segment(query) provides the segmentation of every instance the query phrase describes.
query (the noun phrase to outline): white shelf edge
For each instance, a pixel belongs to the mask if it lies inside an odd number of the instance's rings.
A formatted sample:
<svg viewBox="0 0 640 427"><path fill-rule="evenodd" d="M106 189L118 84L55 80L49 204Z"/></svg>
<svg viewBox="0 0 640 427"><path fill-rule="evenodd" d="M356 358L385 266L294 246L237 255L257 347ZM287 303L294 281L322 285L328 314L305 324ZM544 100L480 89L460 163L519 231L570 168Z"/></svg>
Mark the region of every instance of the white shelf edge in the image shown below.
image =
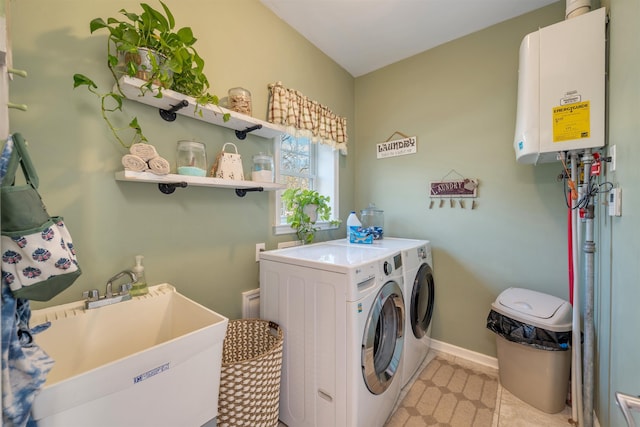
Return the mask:
<svg viewBox="0 0 640 427"><path fill-rule="evenodd" d="M119 81L121 90L127 99L138 102L158 108L167 110L184 100L188 101L189 105L177 111L177 114L235 130L241 131L256 125L262 125L261 129L249 133L265 138L272 138L277 137L285 133L284 127L261 120L214 105L197 106L194 98L168 89L162 89L162 98L156 98L158 90L154 88L142 94L140 89L146 82L140 79L124 76ZM225 122L222 116L228 112L231 117L229 121ZM113 88L116 93L118 88Z"/></svg>
<svg viewBox="0 0 640 427"><path fill-rule="evenodd" d="M175 183L186 182L188 185L195 186L240 189L246 189L262 187L264 191L274 191L286 188L286 186L282 184L252 181L247 180L241 181L207 177L202 177L174 174L158 175L148 172L140 172L126 170L115 172L115 179L119 181L123 181L149 183Z"/></svg>

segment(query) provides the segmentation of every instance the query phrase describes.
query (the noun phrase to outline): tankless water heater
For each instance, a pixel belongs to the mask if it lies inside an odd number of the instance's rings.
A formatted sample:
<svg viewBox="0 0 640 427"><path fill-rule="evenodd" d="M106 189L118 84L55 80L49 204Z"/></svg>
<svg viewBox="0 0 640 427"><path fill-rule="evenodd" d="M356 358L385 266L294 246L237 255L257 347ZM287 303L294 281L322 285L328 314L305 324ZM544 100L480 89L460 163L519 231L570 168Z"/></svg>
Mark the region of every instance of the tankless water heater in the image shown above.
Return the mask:
<svg viewBox="0 0 640 427"><path fill-rule="evenodd" d="M514 146L517 162L535 164L558 160L558 152L600 147L605 144L605 81L606 9L602 8L543 28L526 36L520 45L517 112Z"/></svg>

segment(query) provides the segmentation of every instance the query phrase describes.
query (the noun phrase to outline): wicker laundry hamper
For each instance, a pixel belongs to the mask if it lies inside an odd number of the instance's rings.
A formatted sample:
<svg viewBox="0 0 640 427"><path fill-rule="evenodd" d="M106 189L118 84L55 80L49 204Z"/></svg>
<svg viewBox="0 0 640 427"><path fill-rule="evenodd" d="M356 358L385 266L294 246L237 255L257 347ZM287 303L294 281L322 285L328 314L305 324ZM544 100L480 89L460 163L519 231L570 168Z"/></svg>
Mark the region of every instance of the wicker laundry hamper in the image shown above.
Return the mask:
<svg viewBox="0 0 640 427"><path fill-rule="evenodd" d="M245 426L250 427L276 427L278 423L280 387L283 347L283 331L276 323L259 319L241 319L229 321L223 348L217 424L221 427Z"/></svg>

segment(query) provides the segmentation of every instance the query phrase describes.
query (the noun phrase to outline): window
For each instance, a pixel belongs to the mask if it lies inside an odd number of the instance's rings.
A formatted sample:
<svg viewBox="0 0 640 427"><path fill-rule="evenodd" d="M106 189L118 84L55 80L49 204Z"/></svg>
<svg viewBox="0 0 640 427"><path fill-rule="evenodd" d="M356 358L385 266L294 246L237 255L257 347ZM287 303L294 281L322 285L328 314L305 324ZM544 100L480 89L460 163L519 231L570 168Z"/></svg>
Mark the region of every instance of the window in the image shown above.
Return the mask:
<svg viewBox="0 0 640 427"><path fill-rule="evenodd" d="M317 156L316 151L316 144L312 144L308 138L304 137L294 137L287 135L282 138L280 146L280 182L287 184L287 188L292 188L315 189L317 166L315 160Z"/></svg>
<svg viewBox="0 0 640 427"><path fill-rule="evenodd" d="M275 144L276 176L276 182L285 183L289 189L298 187L307 189L313 189L324 195L329 196L331 200L332 217L336 219L339 215L338 204L338 150L334 150L331 146L325 144L312 142L308 137L295 137L291 135L285 135L280 142ZM276 192L276 200L275 204L276 214L275 234L293 233L295 231L287 224L286 215L280 197L283 190ZM321 230L330 228L329 223L317 223Z"/></svg>

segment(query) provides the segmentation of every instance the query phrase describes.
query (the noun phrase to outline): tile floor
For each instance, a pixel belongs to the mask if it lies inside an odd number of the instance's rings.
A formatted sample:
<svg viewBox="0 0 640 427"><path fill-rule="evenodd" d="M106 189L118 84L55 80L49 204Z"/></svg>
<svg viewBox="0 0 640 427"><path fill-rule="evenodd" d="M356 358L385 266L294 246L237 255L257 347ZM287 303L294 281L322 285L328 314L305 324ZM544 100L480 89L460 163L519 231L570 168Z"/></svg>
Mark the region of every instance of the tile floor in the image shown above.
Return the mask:
<svg viewBox="0 0 640 427"><path fill-rule="evenodd" d="M507 390L499 386L498 391L498 403L494 417L493 427L538 427L542 426L551 427L565 427L570 425L569 421L571 418L571 407L566 407L562 412L555 414L548 414L530 406L516 397Z"/></svg>
<svg viewBox="0 0 640 427"><path fill-rule="evenodd" d="M562 412L555 414L548 414L533 407L524 402L505 389L499 384L498 386L496 408L494 413L493 422L491 427L565 427L569 425L568 421L571 417L571 407L566 407ZM483 372L498 374L496 369L479 364L445 353L430 351L420 370L424 368L436 355L442 358L450 359L460 365L474 369ZM412 383L409 383L403 390L399 400L401 400L411 387ZM418 377L419 372L414 376Z"/></svg>
<svg viewBox="0 0 640 427"><path fill-rule="evenodd" d="M566 407L562 412L555 414L548 414L529 405L513 395L499 384L498 386L496 408L494 413L493 422L491 427L566 427L569 425L568 421L571 417L571 407ZM481 371L496 373L496 369L479 364L445 353L430 351L421 368L422 369L436 356L453 359L457 364ZM409 390L413 382L410 382L402 391L399 402ZM279 423L279 427L286 427L285 423Z"/></svg>

